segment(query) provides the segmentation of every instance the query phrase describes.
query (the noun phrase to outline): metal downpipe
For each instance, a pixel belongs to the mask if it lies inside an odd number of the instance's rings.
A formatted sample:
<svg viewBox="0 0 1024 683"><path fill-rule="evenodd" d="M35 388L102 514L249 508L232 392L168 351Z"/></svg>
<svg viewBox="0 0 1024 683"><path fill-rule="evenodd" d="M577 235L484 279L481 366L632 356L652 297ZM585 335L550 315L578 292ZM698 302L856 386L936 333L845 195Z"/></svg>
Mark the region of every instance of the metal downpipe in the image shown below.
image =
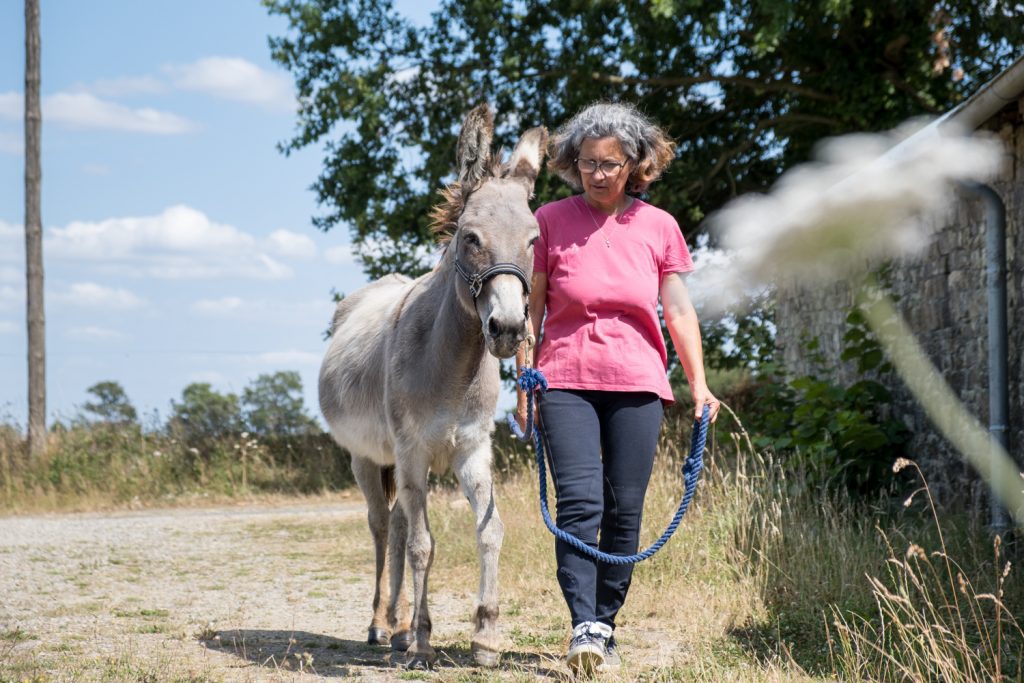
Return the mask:
<svg viewBox="0 0 1024 683"><path fill-rule="evenodd" d="M999 194L988 184L973 183L966 185L967 189L982 200L986 209L986 265L988 320L989 429L991 439L1009 453L1008 336L1007 321L1006 250L1006 218L1005 205ZM990 496L990 522L993 532L1005 535L1011 526L1007 512L999 503L994 496ZM993 458L993 477L1014 477L1017 473L1004 471L999 464L1001 460Z"/></svg>

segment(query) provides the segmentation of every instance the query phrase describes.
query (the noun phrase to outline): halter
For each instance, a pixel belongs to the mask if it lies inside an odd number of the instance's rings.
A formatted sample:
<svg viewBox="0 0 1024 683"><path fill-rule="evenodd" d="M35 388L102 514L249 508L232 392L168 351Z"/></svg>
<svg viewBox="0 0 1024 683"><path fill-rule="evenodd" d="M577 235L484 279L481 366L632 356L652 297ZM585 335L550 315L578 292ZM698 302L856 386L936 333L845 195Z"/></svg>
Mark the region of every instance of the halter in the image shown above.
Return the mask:
<svg viewBox="0 0 1024 683"><path fill-rule="evenodd" d="M469 287L470 293L475 303L485 283L499 274L514 274L520 281L527 296L531 290L529 280L525 272L514 263L497 263L480 272L471 274L463 267L458 258L457 235L453 258L455 269Z"/></svg>

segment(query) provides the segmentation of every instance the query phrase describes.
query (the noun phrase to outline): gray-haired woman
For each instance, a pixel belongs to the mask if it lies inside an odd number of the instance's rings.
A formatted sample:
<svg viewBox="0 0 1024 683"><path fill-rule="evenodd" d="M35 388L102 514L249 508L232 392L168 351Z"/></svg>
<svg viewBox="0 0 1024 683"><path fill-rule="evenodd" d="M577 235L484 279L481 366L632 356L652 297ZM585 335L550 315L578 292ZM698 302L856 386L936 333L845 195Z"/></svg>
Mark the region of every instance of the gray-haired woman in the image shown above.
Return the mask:
<svg viewBox="0 0 1024 683"><path fill-rule="evenodd" d="M698 320L683 278L694 267L677 223L671 215L635 197L659 177L674 156L674 145L662 130L630 104L598 103L583 109L556 132L548 166L581 193L543 206L535 212L541 230L535 248L529 324L544 333L537 349L537 366L546 376L549 388L539 401L539 417L557 496L557 526L605 552L628 555L637 552L643 503L651 472L664 406L675 402L666 374L666 353L658 313L659 296L670 335L688 380L697 417L707 403L715 419L720 405L706 385ZM630 586L632 567L599 563L559 540L556 544L557 578L570 612L573 627L567 658L569 669L586 672L619 664L614 621ZM520 391L517 418L525 426L527 397ZM520 366L529 360L525 347L516 358Z"/></svg>

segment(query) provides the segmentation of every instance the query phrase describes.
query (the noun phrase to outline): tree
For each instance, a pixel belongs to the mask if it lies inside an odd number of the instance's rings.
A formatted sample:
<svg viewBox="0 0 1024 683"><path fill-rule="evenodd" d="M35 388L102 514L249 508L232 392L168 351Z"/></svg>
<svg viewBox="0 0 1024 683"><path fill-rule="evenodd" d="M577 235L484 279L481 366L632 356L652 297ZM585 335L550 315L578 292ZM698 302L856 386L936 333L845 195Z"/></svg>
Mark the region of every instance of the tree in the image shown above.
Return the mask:
<svg viewBox="0 0 1024 683"><path fill-rule="evenodd" d="M86 402L83 406L83 410L91 415L96 421L119 425L134 423L137 419L137 413L122 386L117 381L104 381L93 385L87 389L87 393L94 397L94 401Z"/></svg>
<svg viewBox="0 0 1024 683"><path fill-rule="evenodd" d="M451 176L457 125L466 109L484 99L495 104L499 118L498 139L509 144L523 127L537 124L554 125L595 99L633 100L679 140L677 159L664 179L651 188L651 200L674 215L692 240L706 215L739 194L766 189L783 170L806 158L821 137L856 131L887 129L911 116L946 111L1006 65L1024 43L1024 10L1020 4L966 0L619 0L443 0L430 25L419 30L401 17L389 0L263 0L270 12L287 18L289 33L269 39L273 58L293 73L300 98L297 133L280 147L287 153L324 141L324 168L314 187L326 212L313 221L322 230L346 224L366 272L373 276L396 270L415 272L426 266L416 255L432 240L427 223L436 188ZM566 195L570 190L547 173L536 184L539 203Z"/></svg>
<svg viewBox="0 0 1024 683"><path fill-rule="evenodd" d="M181 403L172 400L172 414L168 425L171 430L180 432L188 442L204 442L240 433L243 425L238 396L232 393L224 394L214 391L209 383L191 383L183 389Z"/></svg>
<svg viewBox="0 0 1024 683"><path fill-rule="evenodd" d="M26 52L24 105L25 109L25 224L26 246L26 292L28 351L28 441L30 455L37 456L45 451L46 441L45 333L44 294L44 277L42 251L40 137L41 133L39 0L25 0L26 30L25 34Z"/></svg>
<svg viewBox="0 0 1024 683"><path fill-rule="evenodd" d="M262 374L254 380L243 390L242 397L245 419L250 431L262 436L291 436L318 431L316 423L307 413L303 403L301 378L298 372L290 371L281 371L271 374Z"/></svg>

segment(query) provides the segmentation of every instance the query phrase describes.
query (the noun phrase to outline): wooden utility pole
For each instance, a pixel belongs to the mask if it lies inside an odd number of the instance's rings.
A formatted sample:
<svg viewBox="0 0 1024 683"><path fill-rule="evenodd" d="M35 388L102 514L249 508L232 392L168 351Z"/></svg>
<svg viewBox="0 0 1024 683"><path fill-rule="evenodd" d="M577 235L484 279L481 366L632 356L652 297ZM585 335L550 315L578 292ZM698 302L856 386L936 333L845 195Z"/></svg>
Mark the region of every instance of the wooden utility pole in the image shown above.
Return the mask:
<svg viewBox="0 0 1024 683"><path fill-rule="evenodd" d="M41 201L41 167L40 158L42 121L40 98L40 15L39 0L25 0L25 44L26 48L24 101L25 107L25 215L28 357L28 442L30 455L37 456L46 450L46 423L44 276L42 252Z"/></svg>

